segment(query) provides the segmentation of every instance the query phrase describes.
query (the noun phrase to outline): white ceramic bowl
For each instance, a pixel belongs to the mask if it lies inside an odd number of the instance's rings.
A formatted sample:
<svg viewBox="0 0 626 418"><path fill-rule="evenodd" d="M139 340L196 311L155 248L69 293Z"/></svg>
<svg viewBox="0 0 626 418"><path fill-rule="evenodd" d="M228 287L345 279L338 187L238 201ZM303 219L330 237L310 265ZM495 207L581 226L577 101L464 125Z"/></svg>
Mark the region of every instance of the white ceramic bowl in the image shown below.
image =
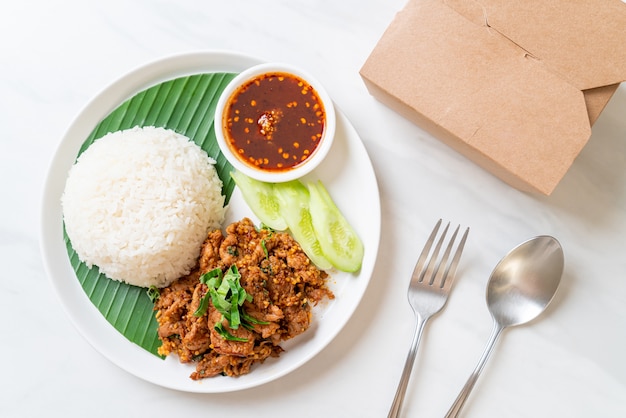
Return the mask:
<svg viewBox="0 0 626 418"><path fill-rule="evenodd" d="M227 85L218 101L215 113L214 123L216 138L221 151L235 169L257 180L274 183L284 182L300 178L314 170L327 155L334 140L336 125L336 117L334 107L331 99L321 84L309 74L288 64L276 63L263 63L249 68L238 75ZM262 78L272 74L284 74L294 76L309 84L317 95L324 111L323 128L321 136L314 149L304 160L286 168L263 168L249 162L233 149L228 131L228 108L233 98L246 86L256 79ZM273 98L273 91L264 93L263 98L271 102ZM255 139L256 143L264 148L270 141ZM253 129L259 129L259 119L250 123ZM280 122L276 122L277 132L281 129ZM276 152L274 147L271 151Z"/></svg>

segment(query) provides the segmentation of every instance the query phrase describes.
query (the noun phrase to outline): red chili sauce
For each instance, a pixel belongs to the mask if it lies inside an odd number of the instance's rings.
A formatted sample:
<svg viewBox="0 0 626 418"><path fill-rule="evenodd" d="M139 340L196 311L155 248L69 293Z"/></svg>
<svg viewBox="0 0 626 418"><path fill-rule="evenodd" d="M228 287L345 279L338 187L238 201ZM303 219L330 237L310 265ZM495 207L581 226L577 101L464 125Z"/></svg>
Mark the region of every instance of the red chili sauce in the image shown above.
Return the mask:
<svg viewBox="0 0 626 418"><path fill-rule="evenodd" d="M266 73L241 86L231 97L224 113L223 123L226 129L226 140L233 151L247 164L263 170L279 172L289 170L300 164L313 154L320 142L324 128L325 111L317 92L307 82L292 74L282 73Z"/></svg>

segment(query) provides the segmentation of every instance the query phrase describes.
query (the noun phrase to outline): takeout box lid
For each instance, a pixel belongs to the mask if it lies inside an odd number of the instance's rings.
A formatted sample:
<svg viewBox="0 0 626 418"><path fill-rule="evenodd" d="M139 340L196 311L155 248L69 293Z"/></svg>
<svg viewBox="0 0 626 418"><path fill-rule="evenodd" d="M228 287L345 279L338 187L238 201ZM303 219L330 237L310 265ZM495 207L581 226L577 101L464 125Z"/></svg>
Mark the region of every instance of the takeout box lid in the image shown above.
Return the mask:
<svg viewBox="0 0 626 418"><path fill-rule="evenodd" d="M510 184L523 190L550 195L591 135L591 126L620 83L626 79L626 6L619 0L592 0L577 2L566 0L527 0L523 2L504 2L496 0L411 0L395 18L361 69L361 74L371 93Z"/></svg>
<svg viewBox="0 0 626 418"><path fill-rule="evenodd" d="M580 90L584 90L619 83L626 80L626 5L620 0L586 0L582 1L562 0L536 0L514 1L488 0L445 0L444 3L476 24L497 32L528 54L528 58L535 60Z"/></svg>

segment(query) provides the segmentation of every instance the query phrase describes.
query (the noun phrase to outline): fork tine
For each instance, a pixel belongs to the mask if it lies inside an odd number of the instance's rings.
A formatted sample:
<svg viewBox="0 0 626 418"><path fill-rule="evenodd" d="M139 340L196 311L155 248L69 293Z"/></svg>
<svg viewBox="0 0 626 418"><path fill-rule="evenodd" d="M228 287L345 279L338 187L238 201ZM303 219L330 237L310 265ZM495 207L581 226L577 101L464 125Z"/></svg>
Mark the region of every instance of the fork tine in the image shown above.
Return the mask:
<svg viewBox="0 0 626 418"><path fill-rule="evenodd" d="M449 222L444 229L438 241L436 246L431 255L427 266L423 274L428 274L429 278L427 282L431 286L439 268L440 264L437 264L435 269L435 264L439 255L441 248L447 234L450 224Z"/></svg>
<svg viewBox="0 0 626 418"><path fill-rule="evenodd" d="M439 219L429 237L422 251L414 268L412 279L421 282L423 279L425 271L424 266L427 257L433 244L440 226L442 222L442 219Z"/></svg>
<svg viewBox="0 0 626 418"><path fill-rule="evenodd" d="M435 271L434 271L429 284L431 285L436 282L440 284L440 288L443 288L443 284L445 280L444 274L449 270L441 268L442 266L446 266L449 257L454 243L460 227L458 225L450 239L443 256L440 260ZM442 242L445 236L445 235L441 239Z"/></svg>
<svg viewBox="0 0 626 418"><path fill-rule="evenodd" d="M459 263L469 231L469 226L465 231L458 245L455 253L453 257L452 262L448 265L442 280L440 287L447 290L451 287L456 273L457 268ZM454 238L450 243L448 248L451 250ZM457 229L458 232L458 226Z"/></svg>

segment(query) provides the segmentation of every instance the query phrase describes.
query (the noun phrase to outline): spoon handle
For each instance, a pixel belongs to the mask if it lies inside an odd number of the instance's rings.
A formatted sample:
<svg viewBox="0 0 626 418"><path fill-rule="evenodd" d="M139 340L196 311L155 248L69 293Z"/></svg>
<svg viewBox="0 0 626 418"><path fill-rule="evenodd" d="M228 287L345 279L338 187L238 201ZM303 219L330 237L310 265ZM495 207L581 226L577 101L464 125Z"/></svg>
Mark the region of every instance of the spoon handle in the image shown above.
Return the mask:
<svg viewBox="0 0 626 418"><path fill-rule="evenodd" d="M422 317L418 316L413 338L411 346L405 362L405 364L401 378L389 413L387 418L395 418L399 416L411 373L416 356L417 350L427 319L425 321Z"/></svg>
<svg viewBox="0 0 626 418"><path fill-rule="evenodd" d="M482 355L477 365L446 415L445 418L453 418L458 417L463 406L475 384L490 355L493 348L503 328L498 323L494 321L494 326L490 338Z"/></svg>

